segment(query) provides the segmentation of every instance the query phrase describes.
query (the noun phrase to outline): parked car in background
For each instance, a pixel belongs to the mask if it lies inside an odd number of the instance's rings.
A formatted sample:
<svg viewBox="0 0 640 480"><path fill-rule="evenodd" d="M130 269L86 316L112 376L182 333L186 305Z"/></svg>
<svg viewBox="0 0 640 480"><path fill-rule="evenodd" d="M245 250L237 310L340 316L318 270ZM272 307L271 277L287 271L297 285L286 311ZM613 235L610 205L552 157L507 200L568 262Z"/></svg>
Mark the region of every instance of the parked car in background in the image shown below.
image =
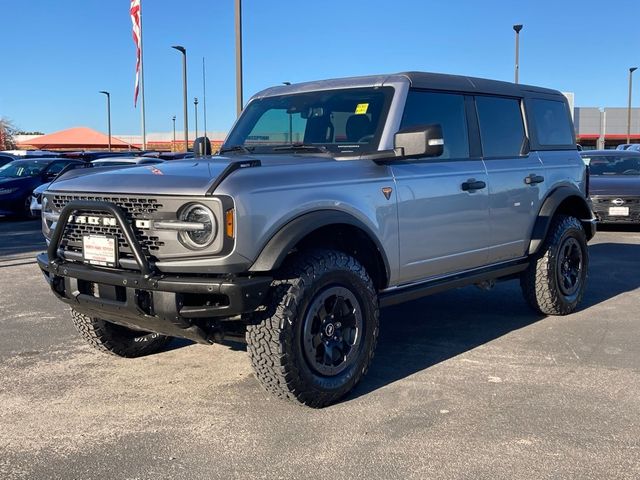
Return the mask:
<svg viewBox="0 0 640 480"><path fill-rule="evenodd" d="M7 150L0 153L13 155L17 159L41 158L45 157L49 158L54 157L59 157L61 156L60 152L56 152L45 150Z"/></svg>
<svg viewBox="0 0 640 480"><path fill-rule="evenodd" d="M54 158L40 158L25 160L15 160L0 167L0 215L9 215L30 216L31 195L34 189L40 185L51 181L68 165L73 163L82 164L83 162L75 160Z"/></svg>
<svg viewBox="0 0 640 480"><path fill-rule="evenodd" d="M141 156L147 157L158 158L164 160L177 160L191 158L195 156L193 152L149 152L144 154Z"/></svg>
<svg viewBox="0 0 640 480"><path fill-rule="evenodd" d="M165 161L157 158L141 157L119 157L117 158L105 158L97 160L92 161L91 163L94 167L115 166L138 165L146 165L162 163Z"/></svg>
<svg viewBox="0 0 640 480"><path fill-rule="evenodd" d="M51 184L51 182L48 182L41 185L34 189L31 196L30 205L30 213L32 217L38 217L41 215L42 207L42 195L47 189Z"/></svg>
<svg viewBox="0 0 640 480"><path fill-rule="evenodd" d="M628 150L597 150L585 152L581 152L583 159L589 166L590 174L589 188L592 207L598 221L602 223L640 223L640 152Z"/></svg>
<svg viewBox="0 0 640 480"><path fill-rule="evenodd" d="M616 150L626 150L633 144L621 144L616 147Z"/></svg>
<svg viewBox="0 0 640 480"><path fill-rule="evenodd" d="M0 167L6 164L15 160L17 158L9 154L4 153L0 153Z"/></svg>
<svg viewBox="0 0 640 480"><path fill-rule="evenodd" d="M65 152L61 154L64 158L70 158L75 159L82 160L86 162L90 162L98 159L120 157L130 157L139 156L141 152L137 151L110 152L108 151L77 151L75 152Z"/></svg>

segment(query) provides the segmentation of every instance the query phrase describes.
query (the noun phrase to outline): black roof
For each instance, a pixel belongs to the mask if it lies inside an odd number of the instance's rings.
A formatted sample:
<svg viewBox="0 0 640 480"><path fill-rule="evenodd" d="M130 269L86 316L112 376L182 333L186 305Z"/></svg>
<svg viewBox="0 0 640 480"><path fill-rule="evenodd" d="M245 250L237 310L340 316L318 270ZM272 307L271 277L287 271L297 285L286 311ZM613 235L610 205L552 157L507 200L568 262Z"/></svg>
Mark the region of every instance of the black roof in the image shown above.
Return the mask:
<svg viewBox="0 0 640 480"><path fill-rule="evenodd" d="M416 88L440 89L444 90L465 91L476 93L484 93L511 96L523 96L534 93L552 95L563 95L559 91L546 88L481 78L437 73L419 72L412 71L399 73L398 75L406 76L410 81L412 86Z"/></svg>

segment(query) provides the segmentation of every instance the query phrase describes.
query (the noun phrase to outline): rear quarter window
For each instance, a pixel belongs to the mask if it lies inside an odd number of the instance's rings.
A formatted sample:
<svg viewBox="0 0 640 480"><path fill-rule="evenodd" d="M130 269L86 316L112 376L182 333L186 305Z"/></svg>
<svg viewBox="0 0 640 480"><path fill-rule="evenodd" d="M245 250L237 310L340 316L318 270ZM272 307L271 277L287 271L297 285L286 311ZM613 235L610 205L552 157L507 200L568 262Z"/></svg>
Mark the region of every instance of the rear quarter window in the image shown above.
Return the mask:
<svg viewBox="0 0 640 480"><path fill-rule="evenodd" d="M537 99L532 99L530 104L531 108L531 114L537 136L538 143L542 146L573 146L574 144L572 127L570 122L570 118L566 103L560 101Z"/></svg>

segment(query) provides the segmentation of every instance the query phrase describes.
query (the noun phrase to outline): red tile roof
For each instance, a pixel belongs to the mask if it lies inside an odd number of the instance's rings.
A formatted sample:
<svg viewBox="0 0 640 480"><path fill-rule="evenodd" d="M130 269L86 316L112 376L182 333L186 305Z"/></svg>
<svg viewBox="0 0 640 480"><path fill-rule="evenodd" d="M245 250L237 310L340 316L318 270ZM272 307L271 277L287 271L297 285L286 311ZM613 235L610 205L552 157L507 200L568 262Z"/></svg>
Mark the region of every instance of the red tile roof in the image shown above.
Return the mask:
<svg viewBox="0 0 640 480"><path fill-rule="evenodd" d="M86 127L77 127L45 135L31 139L18 145L19 146L33 146L41 149L54 148L91 149L96 148L108 148L108 136L104 134ZM112 136L111 143L113 148L129 148L128 144L117 138Z"/></svg>

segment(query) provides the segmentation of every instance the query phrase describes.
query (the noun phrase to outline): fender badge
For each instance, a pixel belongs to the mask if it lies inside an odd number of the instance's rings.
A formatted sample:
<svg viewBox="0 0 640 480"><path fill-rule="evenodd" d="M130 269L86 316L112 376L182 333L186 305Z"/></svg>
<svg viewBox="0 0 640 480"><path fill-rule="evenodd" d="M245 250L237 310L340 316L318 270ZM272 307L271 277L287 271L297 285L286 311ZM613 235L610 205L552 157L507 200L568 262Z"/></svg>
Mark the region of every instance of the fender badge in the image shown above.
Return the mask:
<svg viewBox="0 0 640 480"><path fill-rule="evenodd" d="M383 187L381 190L387 200L389 200L393 190L391 187Z"/></svg>
<svg viewBox="0 0 640 480"><path fill-rule="evenodd" d="M163 172L159 169L154 166L153 165L150 169L151 173L155 175L163 175Z"/></svg>

